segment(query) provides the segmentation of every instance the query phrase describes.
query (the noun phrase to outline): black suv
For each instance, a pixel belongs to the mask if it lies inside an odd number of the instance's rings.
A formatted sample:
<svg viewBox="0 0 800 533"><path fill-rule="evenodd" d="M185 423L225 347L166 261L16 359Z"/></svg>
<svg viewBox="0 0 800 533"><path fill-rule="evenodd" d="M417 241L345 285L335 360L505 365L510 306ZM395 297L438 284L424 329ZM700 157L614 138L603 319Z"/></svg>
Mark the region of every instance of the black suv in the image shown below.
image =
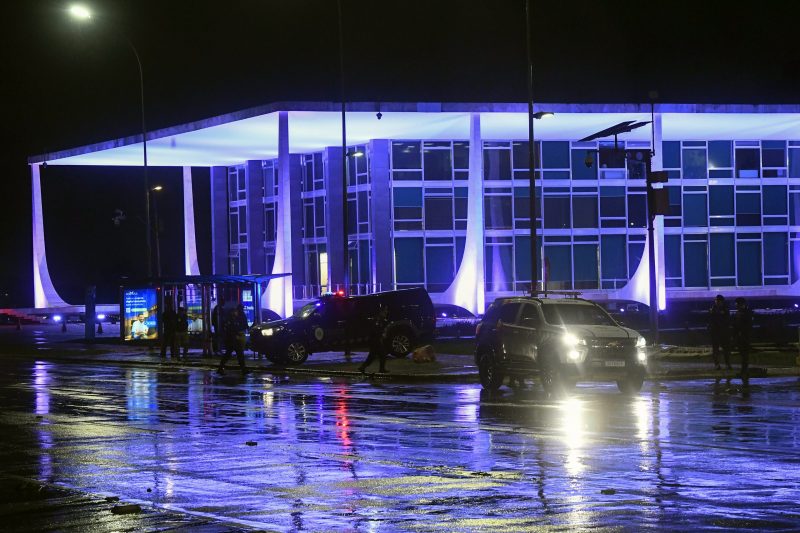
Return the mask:
<svg viewBox="0 0 800 533"><path fill-rule="evenodd" d="M353 296L327 295L302 307L291 317L281 320L271 321L254 326L249 334L253 350L265 355L272 362L297 365L303 363L311 353L341 349L365 347L368 341L369 325L382 303L388 310L388 323L385 334L390 354L396 357L405 357L419 342L427 342L432 338L436 323L433 305L427 292L420 288L384 292L363 296Z"/></svg>
<svg viewBox="0 0 800 533"><path fill-rule="evenodd" d="M581 298L556 298L515 297L498 299L487 310L476 331L477 346L475 356L482 386L487 389L495 390L501 386L505 376L520 378L538 375L546 393L557 395L565 393L580 380L616 381L621 392L637 392L642 388L647 362L644 338L635 331L620 325L600 306Z"/></svg>

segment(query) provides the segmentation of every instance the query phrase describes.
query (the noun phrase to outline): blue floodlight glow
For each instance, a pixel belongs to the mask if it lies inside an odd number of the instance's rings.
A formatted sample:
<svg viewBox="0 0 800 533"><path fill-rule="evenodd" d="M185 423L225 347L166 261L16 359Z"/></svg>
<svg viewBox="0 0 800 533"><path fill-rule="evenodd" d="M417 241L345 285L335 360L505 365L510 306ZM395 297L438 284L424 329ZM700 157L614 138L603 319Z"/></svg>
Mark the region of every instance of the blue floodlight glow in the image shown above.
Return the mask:
<svg viewBox="0 0 800 533"><path fill-rule="evenodd" d="M60 315L55 315L54 314L53 319L56 322L60 322L62 320L62 316Z"/></svg>
<svg viewBox="0 0 800 533"><path fill-rule="evenodd" d="M97 314L97 319L100 320L105 320L106 316L105 314Z"/></svg>

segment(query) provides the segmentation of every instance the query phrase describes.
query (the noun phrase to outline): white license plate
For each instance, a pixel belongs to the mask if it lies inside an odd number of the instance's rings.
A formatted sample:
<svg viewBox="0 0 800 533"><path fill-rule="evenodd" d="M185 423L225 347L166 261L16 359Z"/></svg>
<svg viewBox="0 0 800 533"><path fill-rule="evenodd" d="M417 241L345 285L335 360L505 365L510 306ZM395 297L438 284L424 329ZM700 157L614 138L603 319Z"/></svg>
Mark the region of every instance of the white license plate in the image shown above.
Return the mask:
<svg viewBox="0 0 800 533"><path fill-rule="evenodd" d="M625 365L625 361L605 361L605 366L608 367L624 367Z"/></svg>

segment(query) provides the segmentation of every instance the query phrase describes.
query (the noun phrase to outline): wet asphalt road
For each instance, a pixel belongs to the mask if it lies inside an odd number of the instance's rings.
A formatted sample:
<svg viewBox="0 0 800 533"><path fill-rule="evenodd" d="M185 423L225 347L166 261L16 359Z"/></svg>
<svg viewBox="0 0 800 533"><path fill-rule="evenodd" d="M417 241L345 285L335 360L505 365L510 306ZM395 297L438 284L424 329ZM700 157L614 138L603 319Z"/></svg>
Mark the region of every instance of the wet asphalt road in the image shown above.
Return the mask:
<svg viewBox="0 0 800 533"><path fill-rule="evenodd" d="M234 369L223 379L204 371L88 366L11 360L0 378L0 473L51 483L93 494L110 494L205 520L216 519L240 526L279 531L499 531L613 529L771 529L800 530L800 382L795 378L760 380L743 389L740 383L688 382L648 383L638 396L622 397L610 383L580 387L570 400L548 401L535 385L518 394L506 389L489 398L475 385L408 385L323 379L303 381L261 375L240 379Z"/></svg>

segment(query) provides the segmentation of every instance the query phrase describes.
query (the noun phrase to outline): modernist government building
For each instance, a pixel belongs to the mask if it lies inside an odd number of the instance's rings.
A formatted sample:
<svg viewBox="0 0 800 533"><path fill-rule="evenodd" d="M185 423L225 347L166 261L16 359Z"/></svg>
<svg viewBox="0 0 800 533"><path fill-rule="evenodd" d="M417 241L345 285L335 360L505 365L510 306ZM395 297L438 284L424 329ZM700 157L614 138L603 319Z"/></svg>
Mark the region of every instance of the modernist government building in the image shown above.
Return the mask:
<svg viewBox="0 0 800 533"><path fill-rule="evenodd" d="M340 103L279 103L151 132L146 143L150 166L183 166L184 184L191 184L192 168L210 167L213 272L201 274L291 273L290 277L271 280L262 305L285 315L301 302L337 288L343 277L343 180L347 181L347 222L351 294L423 285L436 302L457 304L479 314L496 297L529 291L531 271L527 105L519 104L398 103L350 103L347 107L347 153L343 156ZM578 290L588 299L649 303L645 163L613 150L614 138L580 142L584 137L624 121L653 122L618 138L618 149L653 151L652 169L668 171L669 213L656 219L655 241L659 303L709 298L718 293L755 298L800 294L800 106L650 104L537 104L536 111L553 111L553 118L535 121L536 201L535 224L544 261L540 267L551 290ZM142 137L137 136L30 158L34 208L34 289L37 308L62 304L48 274L39 165L142 166ZM197 274L194 214L191 186L183 186L186 274Z"/></svg>

